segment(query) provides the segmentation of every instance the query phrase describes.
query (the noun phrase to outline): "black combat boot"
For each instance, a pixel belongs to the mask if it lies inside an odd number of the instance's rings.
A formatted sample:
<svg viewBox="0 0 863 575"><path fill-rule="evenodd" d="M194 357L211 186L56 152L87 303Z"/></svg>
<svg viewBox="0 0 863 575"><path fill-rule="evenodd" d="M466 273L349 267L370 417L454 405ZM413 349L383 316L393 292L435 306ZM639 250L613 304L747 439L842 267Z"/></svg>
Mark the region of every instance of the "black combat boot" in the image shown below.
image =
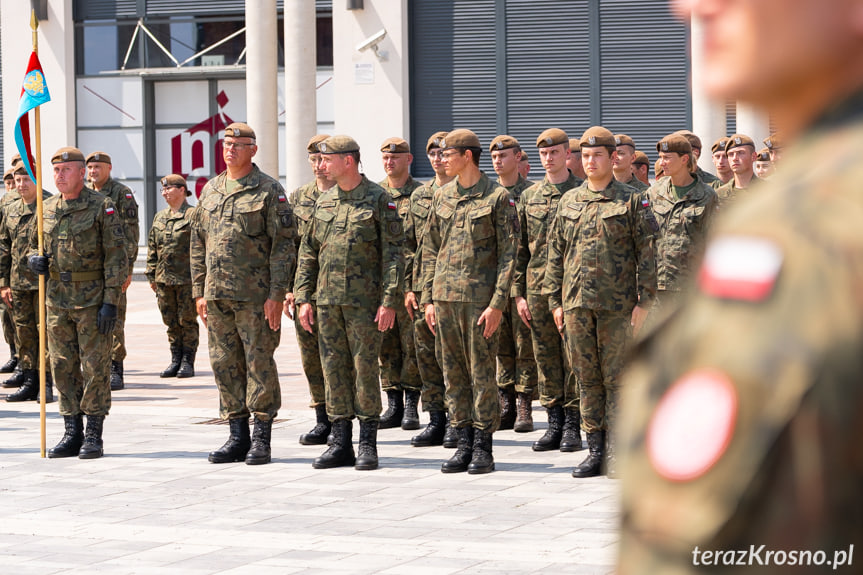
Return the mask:
<svg viewBox="0 0 863 575"><path fill-rule="evenodd" d="M214 463L226 463L243 461L250 448L251 444L248 417L229 419L230 433L229 438L223 446L217 450L210 453L208 457L209 462Z"/></svg>
<svg viewBox="0 0 863 575"><path fill-rule="evenodd" d="M560 404L547 408L548 428L544 435L531 446L534 451L545 451L556 450L560 448L562 436L564 419L564 409Z"/></svg>
<svg viewBox="0 0 863 575"><path fill-rule="evenodd" d="M86 427L84 437L84 441L78 454L79 459L93 459L102 457L103 453L103 443L102 438L104 415L87 415Z"/></svg>
<svg viewBox="0 0 863 575"><path fill-rule="evenodd" d="M124 389L124 376L123 361L117 361L111 360L110 383L110 387L111 391L121 390Z"/></svg>
<svg viewBox="0 0 863 575"><path fill-rule="evenodd" d="M420 428L420 421L418 411L418 407L420 399L420 391L406 390L405 392L403 417L401 421L401 428L404 430L415 430Z"/></svg>
<svg viewBox="0 0 863 575"><path fill-rule="evenodd" d="M84 439L83 424L83 416L80 414L73 416L63 415L64 419L65 433L57 445L48 451L48 458L61 458L78 456Z"/></svg>
<svg viewBox="0 0 863 575"><path fill-rule="evenodd" d="M319 405L315 407L316 419L316 425L307 433L300 436L299 443L303 445L322 445L327 443L327 438L331 431L331 425L328 418L325 405Z"/></svg>
<svg viewBox="0 0 863 575"><path fill-rule="evenodd" d="M255 416L254 421L254 428L251 440L251 447L245 458L246 465L257 465L270 463L271 459L271 438L272 420L262 420Z"/></svg>
<svg viewBox="0 0 863 575"><path fill-rule="evenodd" d="M377 422L371 421L360 421L360 431L357 457L355 463L355 469L360 470L372 470L377 469L379 464L376 443L378 426Z"/></svg>
<svg viewBox="0 0 863 575"><path fill-rule="evenodd" d="M445 412L441 411L433 411L429 413L430 421L426 428L422 432L411 439L411 445L415 447L426 447L438 445L442 445L445 433L447 429Z"/></svg>
<svg viewBox="0 0 863 575"><path fill-rule="evenodd" d="M442 473L450 473L463 472L467 471L472 458L474 439L474 428L471 426L457 429L458 435L458 440L457 449L453 456L447 461L442 464L441 469Z"/></svg>
<svg viewBox="0 0 863 575"><path fill-rule="evenodd" d="M181 347L176 346L171 348L171 363L165 370L160 373L160 378L165 378L176 377L180 368L183 352Z"/></svg>
<svg viewBox="0 0 863 575"><path fill-rule="evenodd" d="M313 468L320 469L332 468L342 466L353 466L356 461L352 443L352 421L347 419L341 419L332 423L332 433L333 441L331 446L320 456L313 461Z"/></svg>
<svg viewBox="0 0 863 575"><path fill-rule="evenodd" d="M26 369L21 371L23 381L18 390L14 393L6 397L6 402L19 402L36 400L39 392L39 382L36 376L37 371L30 369Z"/></svg>
<svg viewBox="0 0 863 575"><path fill-rule="evenodd" d="M45 404L54 402L53 386L53 382L50 371L47 371L45 378L45 385L46 397ZM40 402L40 397L37 396L36 400ZM38 381L38 370L37 373L37 383Z"/></svg>
<svg viewBox="0 0 863 575"><path fill-rule="evenodd" d="M485 474L494 471L495 467L492 452L492 433L482 430L476 430L474 435L473 450L472 457L467 470L469 474Z"/></svg>
<svg viewBox="0 0 863 575"><path fill-rule="evenodd" d="M195 376L194 365L196 354L196 350L188 348L184 348L182 353L181 364L177 376L179 378L190 378Z"/></svg>
<svg viewBox="0 0 863 575"><path fill-rule="evenodd" d="M572 473L573 477L580 478L593 477L601 474L604 453L605 431L592 432L587 433L587 440L589 453L587 457L583 462L573 469Z"/></svg>
<svg viewBox="0 0 863 575"><path fill-rule="evenodd" d="M16 347L13 342L10 346L10 357L0 368L0 373L12 373L18 365L18 359Z"/></svg>
<svg viewBox="0 0 863 575"><path fill-rule="evenodd" d="M499 429L504 430L513 429L516 418L516 393L513 385L506 388L498 388L500 407L500 424Z"/></svg>
<svg viewBox="0 0 863 575"><path fill-rule="evenodd" d="M533 391L529 392L521 392L517 394L517 398L516 419L513 426L514 431L519 433L530 432L534 430L534 426L532 416L532 399Z"/></svg>
<svg viewBox="0 0 863 575"><path fill-rule="evenodd" d="M579 408L565 408L565 417L560 447L560 452L574 452L582 449L583 445L580 430L581 421Z"/></svg>
<svg viewBox="0 0 863 575"><path fill-rule="evenodd" d="M388 400L387 409L381 416L379 424L380 429L399 427L401 423L404 413L403 394L403 390L389 390L387 393Z"/></svg>
<svg viewBox="0 0 863 575"><path fill-rule="evenodd" d="M23 370L18 363L13 370L11 376L0 384L5 388L14 388L19 387L24 384L25 379L24 377Z"/></svg>
<svg viewBox="0 0 863 575"><path fill-rule="evenodd" d="M457 448L458 444L458 430L450 424L449 419L448 419L445 433L443 438L442 447L449 449L453 449Z"/></svg>

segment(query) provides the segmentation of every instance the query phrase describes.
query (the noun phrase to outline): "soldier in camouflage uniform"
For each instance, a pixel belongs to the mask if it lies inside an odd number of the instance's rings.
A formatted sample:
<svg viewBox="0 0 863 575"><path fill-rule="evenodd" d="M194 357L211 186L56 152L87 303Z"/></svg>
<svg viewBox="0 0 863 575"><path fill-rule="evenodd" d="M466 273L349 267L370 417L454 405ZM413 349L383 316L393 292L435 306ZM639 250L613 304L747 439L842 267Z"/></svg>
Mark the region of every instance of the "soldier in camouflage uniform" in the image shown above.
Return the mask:
<svg viewBox="0 0 863 575"><path fill-rule="evenodd" d="M327 411L332 423L332 445L312 463L316 469L353 465L359 470L372 470L378 467L376 440L381 408L378 360L382 333L393 326L402 299L401 276L404 264L402 223L395 204L386 191L359 172L359 145L349 136L333 136L319 144L324 170L337 185L319 196L311 226L302 241L294 293L303 329L311 333L313 323L317 322L326 390ZM355 416L360 420L359 456L355 457L352 442L352 420ZM317 293L317 315L313 314L311 299L313 293Z"/></svg>
<svg viewBox="0 0 863 575"><path fill-rule="evenodd" d="M28 264L34 272L47 276L46 300L48 349L54 381L60 395L59 410L64 417L65 434L58 444L47 453L52 458L77 456L82 459L99 458L103 453L102 427L111 405L109 370L111 340L123 283L128 276L128 263L125 248L125 231L122 221L111 199L84 186L86 169L83 154L77 148L63 147L52 158L55 185L61 194L47 199L43 206L43 232L45 255L38 256L38 235L33 233ZM83 414L87 415L86 432L83 428Z"/></svg>
<svg viewBox="0 0 863 575"><path fill-rule="evenodd" d="M459 432L458 448L453 457L442 464L442 472L488 473L494 470L492 451L492 435L499 425L500 411L494 368L498 330L510 291L517 246L518 219L515 203L504 188L495 185L478 167L482 149L478 138L471 130L459 129L449 133L441 144L447 174L459 177L436 192L431 208L423 245L423 270L424 278L421 303L425 305L425 317L430 329L436 333L437 355L442 366L446 385L446 399L452 422Z"/></svg>
<svg viewBox="0 0 863 575"><path fill-rule="evenodd" d="M749 137L743 134L734 134L727 139L725 150L730 167L734 177L725 184L716 188L716 192L719 198L720 206L728 207L740 197L748 197L751 190L760 181L754 173L753 165L757 156L754 141Z"/></svg>
<svg viewBox="0 0 863 575"><path fill-rule="evenodd" d="M567 162L567 169L582 183L586 176L582 162L582 158L580 142L579 138L570 138L569 141L570 156Z"/></svg>
<svg viewBox="0 0 863 575"><path fill-rule="evenodd" d="M0 231L0 293L4 302L9 306L20 344L18 351L23 382L17 392L7 397L6 402L37 400L39 395L39 333L38 329L39 309L38 276L29 269L27 262L31 243L36 242L37 227L35 218L37 197L37 190L22 163L15 173L16 189L21 199L5 205ZM46 373L46 402L53 402L52 382L49 369ZM47 191L42 190L43 200L51 196Z"/></svg>
<svg viewBox="0 0 863 575"><path fill-rule="evenodd" d="M272 423L282 403L277 370L273 355L279 343L283 303L296 260L294 243L296 224L286 195L279 182L264 173L251 161L257 150L255 132L245 123L233 123L225 128L222 148L227 170L209 181L202 191L193 219L190 251L193 290L198 314L208 329L209 355L220 397L220 417L230 420L229 440L219 449L208 454L210 463L223 463L243 460L250 465L270 463ZM254 434L249 436L249 415L254 415Z"/></svg>
<svg viewBox="0 0 863 575"><path fill-rule="evenodd" d="M381 416L379 425L381 429L401 426L405 430L419 429L420 424L418 410L422 384L417 364L416 351L411 317L403 306L397 305L396 310L396 321L394 327L383 334L380 354L381 386L388 399L387 409ZM412 194L421 184L412 178L409 171L413 159L408 142L401 138L389 138L381 144L383 166L387 177L379 183L392 197L403 224L405 237L414 237L413 220L409 217ZM412 268L414 252L405 250L405 268Z"/></svg>
<svg viewBox="0 0 863 575"><path fill-rule="evenodd" d="M784 143L782 135L778 132L770 135L762 141L769 152L770 160L773 164L774 168L780 163L784 147Z"/></svg>
<svg viewBox="0 0 863 575"><path fill-rule="evenodd" d="M693 162L696 167L694 174L699 180L709 185L713 185L718 178L714 175L702 169L698 165L702 148L702 143L700 138L695 134L688 130L678 130L675 134L684 136L689 142L692 148Z"/></svg>
<svg viewBox="0 0 863 575"><path fill-rule="evenodd" d="M411 207L405 228L413 233L406 234L405 243L406 259L410 258L414 265L405 267L405 307L413 321L418 370L422 381L422 409L429 412L429 424L421 433L411 439L411 445L417 447L440 445L455 449L457 442L457 434L452 426L447 425L446 407L444 402L445 388L442 370L438 362L435 349L435 338L425 321L424 310L419 305L422 289L422 248L427 229L427 223L434 194L443 186L449 183L455 177L448 176L444 168L440 146L447 133L441 131L434 134L428 139L426 149L430 163L435 173L434 179L415 190L411 197Z"/></svg>
<svg viewBox="0 0 863 575"><path fill-rule="evenodd" d="M326 412L325 384L318 342L318 328L316 323L312 325L312 331L308 332L302 328L299 315L295 311L295 300L293 290L294 279L293 277L284 304L284 313L294 321L297 341L304 372L308 382L311 401L310 406L315 410L316 424L309 432L299 436L299 443L303 445L321 445L326 443L331 430L331 425ZM289 200L297 222L298 232L295 242L296 249L299 250L302 239L310 228L316 201L321 193L330 189L336 183L328 178L322 164L322 156L316 146L330 135L320 134L312 137L307 144L308 158L316 179L296 189L290 196ZM312 293L310 303L313 315L316 315L315 293Z"/></svg>
<svg viewBox="0 0 863 575"><path fill-rule="evenodd" d="M526 179L529 175L531 168L530 164L529 157L526 151L522 150L520 154L518 166L518 171L520 176Z"/></svg>
<svg viewBox="0 0 863 575"><path fill-rule="evenodd" d="M112 165L110 156L103 152L92 152L86 159L88 177L93 189L110 198L118 211L119 216L124 223L128 264L128 274L123 284L118 309L118 315L113 340L111 358L111 390L120 390L124 388L123 362L127 354L124 331L127 302L126 291L131 282L133 266L138 254L139 231L138 206L133 193L130 188L111 178Z"/></svg>
<svg viewBox="0 0 863 575"><path fill-rule="evenodd" d="M521 319L530 329L539 377L540 401L547 411L548 427L545 434L532 445L534 451L560 450L567 452L581 449L579 397L575 377L572 371L564 334L558 331L548 305L548 299L542 293L547 261L549 228L557 211L559 202L564 193L583 183L566 168L571 153L568 135L562 130L553 128L544 131L538 136L536 143L546 175L541 182L527 189L522 196L523 208L520 213L520 241L511 295Z"/></svg>
<svg viewBox="0 0 863 575"><path fill-rule="evenodd" d="M656 292L656 274L652 236L658 229L646 196L634 189L614 180L612 172L613 156L617 153L614 137L605 127L591 127L581 137L583 161L588 178L583 185L568 192L561 198L549 236L548 259L544 286L558 331L566 330L573 368L579 383L582 426L587 435L589 454L573 471L574 477L590 477L600 474L605 454L609 474L614 475L614 444L604 445L607 431L614 430L621 371L629 337L641 328Z"/></svg>
<svg viewBox="0 0 863 575"><path fill-rule="evenodd" d="M774 166L771 160L770 150L765 147L757 153L757 157L753 167L754 172L757 177L762 180L769 179L775 170Z"/></svg>
<svg viewBox="0 0 863 575"><path fill-rule="evenodd" d="M720 101L731 97L766 110L793 142L779 171L752 196L724 211L712 230L698 278L691 285L679 311L639 345L626 379L621 424L622 529L616 573L626 575L841 573L859 572L859 544L863 539L863 455L859 446L863 427L863 309L861 305L863 258L863 188L859 185L863 175L863 57L859 2L838 2L826 10L822 0L802 0L783 13L786 3L774 1L714 3L695 0L686 4L685 21L700 20L703 33L703 76L710 96ZM726 36L726 30L738 30L734 42L709 43L706 39Z"/></svg>
<svg viewBox="0 0 863 575"><path fill-rule="evenodd" d="M161 194L169 206L156 214L148 236L148 249L146 275L151 288L155 292L163 321L168 328L167 332L172 362L159 376L163 378L173 377L186 378L194 376L194 363L199 341L199 329L192 289L190 262L191 223L194 210L185 200L190 194L184 176L177 174L170 174L161 179Z"/></svg>
<svg viewBox="0 0 863 575"><path fill-rule="evenodd" d="M616 159L613 165L613 171L615 179L619 182L642 191L647 189L648 185L642 182L634 176L632 165L635 158L636 147L632 138L625 134L616 134L614 137L616 145Z"/></svg>
<svg viewBox="0 0 863 575"><path fill-rule="evenodd" d="M647 186L650 186L649 175L650 161L647 154L637 149L632 164L633 173L637 179Z"/></svg>
<svg viewBox="0 0 863 575"><path fill-rule="evenodd" d="M718 177L712 182L707 183L715 190L729 181L733 179L733 173L730 168L725 150L728 139L727 137L721 137L715 141L711 148L712 150L712 160Z"/></svg>
<svg viewBox="0 0 863 575"><path fill-rule="evenodd" d="M521 319L511 298L507 300L502 319L498 339L497 364L497 380L499 399L501 405L500 424L499 429L513 429L517 432L533 432L532 407L532 399L537 386L537 369L533 352L530 329ZM490 148L493 168L498 176L497 183L506 189L515 202L518 213L522 212L521 196L523 191L534 184L520 175L517 169L518 161L522 151L518 140L508 135L499 135L491 141Z"/></svg>
<svg viewBox="0 0 863 575"><path fill-rule="evenodd" d="M13 319L8 306L5 302L0 302L0 323L2 327L4 339L10 347L10 358L0 368L0 373L14 373L12 377L2 383L2 387L19 387L23 382L23 375L18 367L18 359L16 333ZM21 162L20 157L17 153L13 159L12 166L4 175L5 194L0 199L0 222L2 220L5 204L13 202L19 198L15 183L14 176L16 169Z"/></svg>

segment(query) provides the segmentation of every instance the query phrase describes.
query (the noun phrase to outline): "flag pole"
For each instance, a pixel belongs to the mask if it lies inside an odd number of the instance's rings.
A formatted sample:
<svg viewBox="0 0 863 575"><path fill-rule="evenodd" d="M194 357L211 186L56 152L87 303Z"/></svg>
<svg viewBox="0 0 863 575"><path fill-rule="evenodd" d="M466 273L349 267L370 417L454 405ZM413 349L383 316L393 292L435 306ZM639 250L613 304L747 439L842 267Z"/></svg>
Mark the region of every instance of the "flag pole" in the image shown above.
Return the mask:
<svg viewBox="0 0 863 575"><path fill-rule="evenodd" d="M46 458L46 318L45 295L45 276L38 273L39 289L39 383L40 393L40 453L42 458ZM40 105L34 109L35 125L35 148L34 153L36 181L38 255L44 256L42 178L41 144ZM38 21L35 14L35 10L31 10L31 21L33 52L38 55Z"/></svg>

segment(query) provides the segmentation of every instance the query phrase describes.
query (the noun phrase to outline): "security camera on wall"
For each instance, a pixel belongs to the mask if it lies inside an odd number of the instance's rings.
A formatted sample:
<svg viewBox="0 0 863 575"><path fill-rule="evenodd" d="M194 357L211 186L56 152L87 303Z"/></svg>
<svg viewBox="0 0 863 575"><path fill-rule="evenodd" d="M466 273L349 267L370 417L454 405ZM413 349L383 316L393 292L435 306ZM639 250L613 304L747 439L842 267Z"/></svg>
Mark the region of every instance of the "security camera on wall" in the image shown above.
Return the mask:
<svg viewBox="0 0 863 575"><path fill-rule="evenodd" d="M386 36L388 32L384 29L381 30L357 44L355 49L359 52L363 52L370 49L374 52L378 59L383 61L387 59L387 51L379 51L379 44Z"/></svg>

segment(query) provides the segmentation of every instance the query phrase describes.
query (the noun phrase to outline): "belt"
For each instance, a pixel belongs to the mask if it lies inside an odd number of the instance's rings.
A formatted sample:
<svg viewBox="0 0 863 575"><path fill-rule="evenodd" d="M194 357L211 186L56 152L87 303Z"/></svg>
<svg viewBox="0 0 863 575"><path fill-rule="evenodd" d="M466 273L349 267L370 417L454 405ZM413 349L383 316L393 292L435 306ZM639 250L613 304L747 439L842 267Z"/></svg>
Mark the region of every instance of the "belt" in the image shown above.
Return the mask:
<svg viewBox="0 0 863 575"><path fill-rule="evenodd" d="M103 270L93 270L95 271L73 272L62 272L50 271L50 279L57 280L64 282L77 282L97 280L103 278Z"/></svg>

